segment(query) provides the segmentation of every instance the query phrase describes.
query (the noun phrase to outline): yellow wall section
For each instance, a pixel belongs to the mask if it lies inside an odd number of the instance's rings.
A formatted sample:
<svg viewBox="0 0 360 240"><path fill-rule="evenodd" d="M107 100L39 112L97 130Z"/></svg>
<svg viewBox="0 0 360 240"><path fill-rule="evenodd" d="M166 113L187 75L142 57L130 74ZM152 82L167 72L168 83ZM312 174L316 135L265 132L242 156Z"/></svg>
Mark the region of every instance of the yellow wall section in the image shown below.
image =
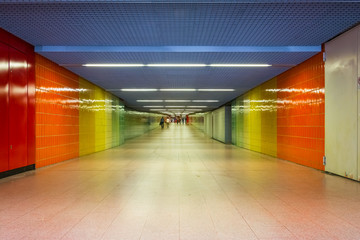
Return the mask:
<svg viewBox="0 0 360 240"><path fill-rule="evenodd" d="M124 110L123 104L114 96L84 79L80 79L79 83L81 91L80 92L80 111L79 116L80 126L79 130L80 134L79 154L80 156L100 151L120 145L124 142L124 137L120 130L121 115Z"/></svg>
<svg viewBox="0 0 360 240"><path fill-rule="evenodd" d="M95 136L96 134L95 143L95 152L101 151L106 149L105 138L106 140L106 121L105 96L105 92L101 89L99 87L95 87L95 100L92 106L94 107L95 111Z"/></svg>
<svg viewBox="0 0 360 240"><path fill-rule="evenodd" d="M273 156L277 157L277 101L276 103L277 97L277 93L271 89L277 89L277 82L276 78L270 80L259 86L261 93L261 101L262 99L261 108L261 152Z"/></svg>
<svg viewBox="0 0 360 240"><path fill-rule="evenodd" d="M256 151L259 152L261 151L261 108L260 110L261 103L260 88L258 87L249 92L249 99L246 100L250 103L249 119L249 123L250 143L250 150Z"/></svg>
<svg viewBox="0 0 360 240"><path fill-rule="evenodd" d="M232 140L235 145L255 151L264 153L273 156L277 156L277 93L272 89L276 89L277 83L275 78L251 90L250 91L234 100L232 104Z"/></svg>
<svg viewBox="0 0 360 240"><path fill-rule="evenodd" d="M93 101L95 98L95 86L87 81L80 78L79 85L81 90L79 94L80 101L79 122L79 154L80 156L88 154L95 152L95 136L96 138L95 129L95 112L93 108Z"/></svg>

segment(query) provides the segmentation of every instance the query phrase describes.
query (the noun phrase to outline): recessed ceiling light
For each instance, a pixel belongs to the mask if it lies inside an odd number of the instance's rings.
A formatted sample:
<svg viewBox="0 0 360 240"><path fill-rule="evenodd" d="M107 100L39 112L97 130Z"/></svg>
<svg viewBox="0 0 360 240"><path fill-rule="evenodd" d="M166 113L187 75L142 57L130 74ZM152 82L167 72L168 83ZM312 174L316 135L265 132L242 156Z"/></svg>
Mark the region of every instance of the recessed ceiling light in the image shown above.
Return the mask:
<svg viewBox="0 0 360 240"><path fill-rule="evenodd" d="M90 67L142 67L146 65L142 64L84 64L81 66Z"/></svg>
<svg viewBox="0 0 360 240"><path fill-rule="evenodd" d="M138 102L163 102L163 100L135 100Z"/></svg>
<svg viewBox="0 0 360 240"><path fill-rule="evenodd" d="M160 91L196 91L196 89L160 89Z"/></svg>
<svg viewBox="0 0 360 240"><path fill-rule="evenodd" d="M213 92L222 91L235 91L235 89L198 89L198 91L215 91Z"/></svg>
<svg viewBox="0 0 360 240"><path fill-rule="evenodd" d="M211 64L208 66L213 67L269 67L272 65L266 64Z"/></svg>
<svg viewBox="0 0 360 240"><path fill-rule="evenodd" d="M140 91L158 91L158 89L150 89L152 88L144 89L138 88L135 88L131 89L121 89L121 91L135 91L133 92Z"/></svg>
<svg viewBox="0 0 360 240"><path fill-rule="evenodd" d="M204 64L148 64L145 66L152 67L205 67L208 65Z"/></svg>
<svg viewBox="0 0 360 240"><path fill-rule="evenodd" d="M219 102L219 100L192 100L192 102Z"/></svg>

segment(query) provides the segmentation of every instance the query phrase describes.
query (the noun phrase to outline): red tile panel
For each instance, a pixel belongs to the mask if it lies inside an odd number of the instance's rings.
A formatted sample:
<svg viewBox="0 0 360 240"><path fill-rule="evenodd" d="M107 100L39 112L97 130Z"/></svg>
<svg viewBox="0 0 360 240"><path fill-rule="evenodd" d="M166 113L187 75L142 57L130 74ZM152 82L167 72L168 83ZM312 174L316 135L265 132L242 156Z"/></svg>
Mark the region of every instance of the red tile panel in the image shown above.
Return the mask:
<svg viewBox="0 0 360 240"><path fill-rule="evenodd" d="M321 52L313 57L306 61L282 74L277 77L278 96L277 127L277 149L278 157L284 159L300 164L319 169L324 170L322 163L322 158L324 154L324 64Z"/></svg>
<svg viewBox="0 0 360 240"><path fill-rule="evenodd" d="M35 102L34 53L33 46L0 28L0 111L3 115L0 121L0 172L27 166L34 164L35 152L35 110L34 106Z"/></svg>
<svg viewBox="0 0 360 240"><path fill-rule="evenodd" d="M39 55L36 55L36 136L36 167L40 167L45 166L66 160L79 157L79 77L76 75Z"/></svg>

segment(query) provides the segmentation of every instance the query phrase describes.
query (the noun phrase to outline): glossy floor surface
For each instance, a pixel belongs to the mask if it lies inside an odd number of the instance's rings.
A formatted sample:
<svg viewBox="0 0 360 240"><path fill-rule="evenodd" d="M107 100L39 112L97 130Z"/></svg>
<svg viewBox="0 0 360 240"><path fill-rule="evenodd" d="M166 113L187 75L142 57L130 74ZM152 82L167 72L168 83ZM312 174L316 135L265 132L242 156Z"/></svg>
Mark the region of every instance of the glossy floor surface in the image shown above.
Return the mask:
<svg viewBox="0 0 360 240"><path fill-rule="evenodd" d="M273 239L360 239L360 183L335 176L325 174L319 171L211 140L192 127L172 125L169 129L157 129L148 134L129 141L120 147L101 152L0 180L0 239L148 239L161 240L186 239L190 240Z"/></svg>

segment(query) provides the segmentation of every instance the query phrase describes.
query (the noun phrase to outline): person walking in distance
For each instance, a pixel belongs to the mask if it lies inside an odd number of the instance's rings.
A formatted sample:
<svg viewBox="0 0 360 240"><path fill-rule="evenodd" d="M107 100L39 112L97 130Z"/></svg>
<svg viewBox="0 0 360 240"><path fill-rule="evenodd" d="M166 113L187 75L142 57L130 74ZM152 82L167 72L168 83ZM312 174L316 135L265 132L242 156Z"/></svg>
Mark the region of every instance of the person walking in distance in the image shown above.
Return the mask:
<svg viewBox="0 0 360 240"><path fill-rule="evenodd" d="M159 124L161 127L162 130L164 127L164 117L162 117Z"/></svg>

